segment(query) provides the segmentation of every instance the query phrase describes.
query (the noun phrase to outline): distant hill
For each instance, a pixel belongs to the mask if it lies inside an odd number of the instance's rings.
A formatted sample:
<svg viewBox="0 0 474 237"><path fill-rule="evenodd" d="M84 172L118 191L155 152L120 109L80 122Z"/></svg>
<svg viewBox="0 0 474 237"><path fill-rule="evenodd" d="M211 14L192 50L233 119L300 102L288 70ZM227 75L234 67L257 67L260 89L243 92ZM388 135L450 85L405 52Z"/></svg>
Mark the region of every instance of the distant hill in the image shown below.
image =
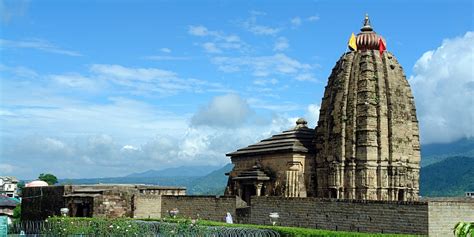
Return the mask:
<svg viewBox="0 0 474 237"><path fill-rule="evenodd" d="M474 157L474 138L465 138L454 142L442 144L432 144L422 145L421 150L421 165L422 167L442 161L447 158L457 156Z"/></svg>
<svg viewBox="0 0 474 237"><path fill-rule="evenodd" d="M228 176L225 175L225 173L229 172L233 169L233 165L229 163L225 166L205 176L198 178L189 184L188 190L189 194L200 195L223 195L225 187L227 186Z"/></svg>
<svg viewBox="0 0 474 237"><path fill-rule="evenodd" d="M178 176L187 177L194 177L203 176L208 174L215 170L220 168L220 166L179 166L181 167L169 168L161 170L150 170L140 173L135 173L125 176L126 177L136 178L143 177L174 177Z"/></svg>
<svg viewBox="0 0 474 237"><path fill-rule="evenodd" d="M474 191L474 157L449 157L440 162L421 168L420 175L420 195L423 196L437 197L442 196L463 196L465 191Z"/></svg>
<svg viewBox="0 0 474 237"><path fill-rule="evenodd" d="M141 173L129 175L124 177L100 178L74 179L60 179L59 184L97 184L101 183L106 184L111 184L115 183L119 184L142 184L166 186L173 186L186 187L188 195L223 195L227 182L227 178L226 173L232 170L233 164L227 164L226 166L216 168L212 171L212 166L186 167L181 167L157 171L149 171ZM147 175L152 175L151 177L147 177ZM175 176L171 175L175 172ZM162 175L160 176L153 176L155 175Z"/></svg>
<svg viewBox="0 0 474 237"><path fill-rule="evenodd" d="M199 177L184 177L179 177L124 177L102 178L98 178L76 179L59 179L59 184L115 184L146 184L150 185L171 186L186 187L190 182Z"/></svg>

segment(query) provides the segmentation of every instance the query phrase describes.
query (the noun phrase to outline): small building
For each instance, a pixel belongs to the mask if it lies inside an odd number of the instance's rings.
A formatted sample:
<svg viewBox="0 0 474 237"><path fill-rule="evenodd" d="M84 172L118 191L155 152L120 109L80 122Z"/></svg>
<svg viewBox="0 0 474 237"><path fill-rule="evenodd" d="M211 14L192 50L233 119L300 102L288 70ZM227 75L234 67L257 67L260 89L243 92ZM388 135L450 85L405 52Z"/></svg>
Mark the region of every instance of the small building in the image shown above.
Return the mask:
<svg viewBox="0 0 474 237"><path fill-rule="evenodd" d="M10 197L14 197L14 198L18 197L18 186L17 188L18 181L19 180L14 177L10 176L0 176L0 195L4 195Z"/></svg>
<svg viewBox="0 0 474 237"><path fill-rule="evenodd" d="M11 197L0 195L0 216L7 216L11 218L13 215L14 211L13 211L18 204L20 204L20 200Z"/></svg>
<svg viewBox="0 0 474 237"><path fill-rule="evenodd" d="M23 189L22 200L22 220L41 220L45 219L49 216L61 215L60 208L68 208L68 216L75 217L133 217L134 209L134 201L136 196L145 195L159 196L164 195L178 196L186 194L186 189L182 187L169 187L146 185L124 184L99 184L95 185L71 185L55 186L33 187L27 187Z"/></svg>
<svg viewBox="0 0 474 237"><path fill-rule="evenodd" d="M465 196L468 197L474 198L474 191L469 191L471 192L465 192Z"/></svg>
<svg viewBox="0 0 474 237"><path fill-rule="evenodd" d="M257 143L228 154L234 166L233 170L229 174L229 179L225 195L238 195L250 205L250 196L274 196L297 197L306 197L311 189L310 186L312 162L314 161L315 148L313 142L315 130L307 127L307 122L301 118L296 121L296 126L292 129L263 140Z"/></svg>

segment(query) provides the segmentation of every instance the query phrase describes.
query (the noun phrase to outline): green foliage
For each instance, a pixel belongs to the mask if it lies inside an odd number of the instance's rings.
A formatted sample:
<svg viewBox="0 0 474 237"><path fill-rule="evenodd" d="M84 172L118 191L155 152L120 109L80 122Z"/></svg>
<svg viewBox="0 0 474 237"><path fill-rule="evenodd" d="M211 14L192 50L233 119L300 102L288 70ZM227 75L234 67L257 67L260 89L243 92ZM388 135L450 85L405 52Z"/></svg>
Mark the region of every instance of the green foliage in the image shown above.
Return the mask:
<svg viewBox="0 0 474 237"><path fill-rule="evenodd" d="M474 223L460 222L456 224L453 231L456 237L465 237L474 236Z"/></svg>
<svg viewBox="0 0 474 237"><path fill-rule="evenodd" d="M58 183L58 181L57 177L52 174L46 173L48 174L41 173L38 178L38 179L46 182L50 185L54 185L54 184Z"/></svg>
<svg viewBox="0 0 474 237"><path fill-rule="evenodd" d="M51 217L46 220L47 224L42 232L43 235L50 236L60 236L58 237L66 236L79 235L102 236L142 236L143 231L140 229L138 223L129 219L122 218L116 219L94 218L81 218L59 217Z"/></svg>
<svg viewBox="0 0 474 237"><path fill-rule="evenodd" d="M322 237L326 236L337 237L347 237L351 236L358 237L374 237L378 236L383 237L409 237L415 235L391 234L365 233L353 232L339 231L335 231L315 229L296 227L274 226L259 225L247 224L229 224L222 222L211 221L205 220L197 220L197 226L214 226L237 227L243 228L262 229L269 229L273 230L277 232L283 237L296 237L300 236L311 237ZM161 219L141 219L147 221L160 221L164 222L177 223L182 222L187 220L183 219L170 219L165 218Z"/></svg>
<svg viewBox="0 0 474 237"><path fill-rule="evenodd" d="M19 205L21 204L17 205L13 211L13 219L16 220L20 220L21 216L21 205Z"/></svg>
<svg viewBox="0 0 474 237"><path fill-rule="evenodd" d="M420 194L423 196L430 196L434 197L439 196L464 196L466 191L474 191L474 158L470 157L451 157L439 162L422 168L420 175Z"/></svg>

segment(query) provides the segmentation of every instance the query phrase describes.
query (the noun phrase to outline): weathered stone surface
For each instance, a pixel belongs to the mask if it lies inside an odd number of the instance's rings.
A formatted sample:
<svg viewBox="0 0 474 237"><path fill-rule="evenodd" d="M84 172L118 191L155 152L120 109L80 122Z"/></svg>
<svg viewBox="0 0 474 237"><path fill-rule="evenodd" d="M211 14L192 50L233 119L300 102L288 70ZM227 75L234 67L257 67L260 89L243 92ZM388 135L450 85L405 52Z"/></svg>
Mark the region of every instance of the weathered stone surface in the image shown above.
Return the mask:
<svg viewBox="0 0 474 237"><path fill-rule="evenodd" d="M330 75L321 106L320 119L316 128L316 160L315 164L316 190L317 196L342 198L351 199L355 198L385 200L418 200L418 183L420 157L418 127L414 102L411 90L401 68L391 53L385 51L381 56L378 50L365 50L352 52L344 54L338 62ZM350 165L351 161L356 167Z"/></svg>

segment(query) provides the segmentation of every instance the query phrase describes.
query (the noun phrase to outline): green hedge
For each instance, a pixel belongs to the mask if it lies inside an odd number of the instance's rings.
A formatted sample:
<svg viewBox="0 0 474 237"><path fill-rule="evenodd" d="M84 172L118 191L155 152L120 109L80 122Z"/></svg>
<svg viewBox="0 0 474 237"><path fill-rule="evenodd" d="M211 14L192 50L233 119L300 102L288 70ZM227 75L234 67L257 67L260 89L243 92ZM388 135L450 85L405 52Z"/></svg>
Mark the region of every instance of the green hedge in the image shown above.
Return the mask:
<svg viewBox="0 0 474 237"><path fill-rule="evenodd" d="M412 237L417 235L390 234L365 233L357 232L335 231L315 229L296 227L274 226L259 225L247 224L229 224L222 222L211 221L205 220L198 220L197 223L198 225L209 226L219 226L234 227L251 228L270 229L278 232L281 236L286 237L300 237L298 236L313 237L327 236L336 237L347 237L351 236L358 237L374 237L378 236L383 237ZM163 219L140 219L146 221L158 221L179 223L187 220L183 219L161 218Z"/></svg>

